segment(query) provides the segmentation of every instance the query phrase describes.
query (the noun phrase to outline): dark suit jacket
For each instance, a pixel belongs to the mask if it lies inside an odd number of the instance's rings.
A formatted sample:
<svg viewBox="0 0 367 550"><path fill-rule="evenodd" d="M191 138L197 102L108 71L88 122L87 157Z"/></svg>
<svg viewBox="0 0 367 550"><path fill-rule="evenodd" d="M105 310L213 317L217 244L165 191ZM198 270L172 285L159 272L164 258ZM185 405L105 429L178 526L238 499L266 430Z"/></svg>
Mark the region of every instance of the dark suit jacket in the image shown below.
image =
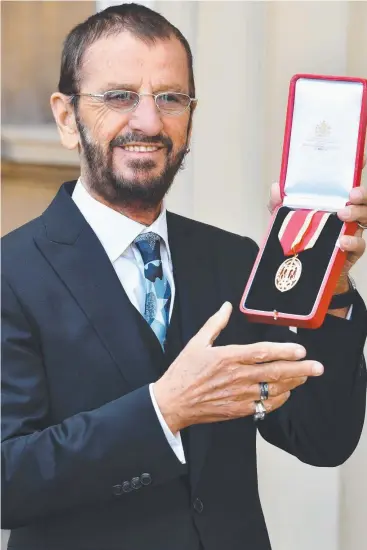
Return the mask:
<svg viewBox="0 0 367 550"><path fill-rule="evenodd" d="M158 378L166 359L152 344L152 332L128 299L98 239L71 199L73 183L64 185L43 215L3 238L3 330L3 413L2 420L3 456L3 528L13 529L10 548L31 550L191 550L188 534L194 528L206 550L269 550L269 543L258 494L256 464L256 429L268 441L311 465L328 467L342 464L356 448L362 428L365 408L366 376L362 353L367 325L366 311L362 299L355 305L352 322L328 316L320 329L312 331L300 330L297 337L306 347L309 355L324 363L326 373L294 391L286 404L256 425L251 417L213 424L191 426L188 430L189 448L188 455L190 492L182 481L186 472L167 442L151 402L148 385ZM168 214L168 232L180 309L182 346L187 342L226 299L233 303L234 311L229 324L217 341L218 346L233 343L246 344L263 340L292 340L295 336L286 329L251 324L237 308L257 251L253 241L173 214Z"/></svg>

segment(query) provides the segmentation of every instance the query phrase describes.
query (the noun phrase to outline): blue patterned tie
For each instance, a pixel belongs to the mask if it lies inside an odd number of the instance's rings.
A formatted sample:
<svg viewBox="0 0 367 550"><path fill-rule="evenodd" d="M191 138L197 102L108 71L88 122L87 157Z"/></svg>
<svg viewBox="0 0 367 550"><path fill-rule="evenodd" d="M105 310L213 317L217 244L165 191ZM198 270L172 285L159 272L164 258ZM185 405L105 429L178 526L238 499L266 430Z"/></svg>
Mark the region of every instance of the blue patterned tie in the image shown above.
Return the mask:
<svg viewBox="0 0 367 550"><path fill-rule="evenodd" d="M144 272L146 283L146 295L144 317L156 335L163 349L164 347L167 329L169 322L169 316L171 297L171 289L168 281L163 272L162 262L160 252L160 236L152 232L140 234L134 241L142 257L144 265Z"/></svg>

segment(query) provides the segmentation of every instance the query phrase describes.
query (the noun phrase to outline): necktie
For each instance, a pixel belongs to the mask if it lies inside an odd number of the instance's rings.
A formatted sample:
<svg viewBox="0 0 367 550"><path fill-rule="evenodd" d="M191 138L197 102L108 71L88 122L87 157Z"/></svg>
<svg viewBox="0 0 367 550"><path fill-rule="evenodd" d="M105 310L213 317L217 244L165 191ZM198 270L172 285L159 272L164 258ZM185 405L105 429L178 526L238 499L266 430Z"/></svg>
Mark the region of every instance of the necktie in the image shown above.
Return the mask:
<svg viewBox="0 0 367 550"><path fill-rule="evenodd" d="M144 317L156 335L163 349L164 347L167 329L169 322L169 316L171 297L171 289L168 281L164 274L160 252L160 236L152 232L140 234L134 241L141 255L144 265L144 271L146 291Z"/></svg>

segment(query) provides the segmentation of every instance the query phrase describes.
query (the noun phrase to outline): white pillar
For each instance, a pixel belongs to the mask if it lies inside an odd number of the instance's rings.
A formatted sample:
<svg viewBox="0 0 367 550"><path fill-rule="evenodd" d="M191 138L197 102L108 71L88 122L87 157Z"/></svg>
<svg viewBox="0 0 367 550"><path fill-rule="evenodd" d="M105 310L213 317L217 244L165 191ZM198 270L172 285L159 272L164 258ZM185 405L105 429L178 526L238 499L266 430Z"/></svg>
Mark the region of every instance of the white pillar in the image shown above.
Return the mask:
<svg viewBox="0 0 367 550"><path fill-rule="evenodd" d="M265 4L254 2L200 2L198 13L195 62L198 103L193 136L194 162L193 214L195 218L231 231L259 238L263 232L267 190L264 184L264 151L262 146L264 137L264 80L261 66L265 41Z"/></svg>

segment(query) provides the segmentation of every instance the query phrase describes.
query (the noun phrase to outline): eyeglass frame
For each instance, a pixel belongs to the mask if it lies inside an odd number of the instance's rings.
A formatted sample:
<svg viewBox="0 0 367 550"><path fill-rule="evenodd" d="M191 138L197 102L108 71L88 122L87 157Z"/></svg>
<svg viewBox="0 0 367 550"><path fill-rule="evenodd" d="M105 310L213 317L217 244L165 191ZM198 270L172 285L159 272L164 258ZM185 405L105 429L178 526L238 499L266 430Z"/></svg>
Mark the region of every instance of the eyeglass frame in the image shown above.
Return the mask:
<svg viewBox="0 0 367 550"><path fill-rule="evenodd" d="M197 102L199 98L192 98L187 94L181 92L171 91L167 91L156 94L145 92L140 93L132 90L117 89L115 90L108 90L102 93L85 93L71 94L70 97L71 102L75 97L91 97L96 99L100 99L104 100L105 94L113 92L127 92L132 93L137 95L139 99L136 105L129 109L123 110L114 109L110 107L105 103L107 107L118 112L125 113L130 112L136 109L140 103L141 97L148 96L153 97L156 106L159 112L166 116L179 116L188 110L191 106L191 104ZM169 94L178 94L187 97L190 101L188 105L184 109L184 110L178 113L167 113L161 110L157 104L156 98L162 95Z"/></svg>

